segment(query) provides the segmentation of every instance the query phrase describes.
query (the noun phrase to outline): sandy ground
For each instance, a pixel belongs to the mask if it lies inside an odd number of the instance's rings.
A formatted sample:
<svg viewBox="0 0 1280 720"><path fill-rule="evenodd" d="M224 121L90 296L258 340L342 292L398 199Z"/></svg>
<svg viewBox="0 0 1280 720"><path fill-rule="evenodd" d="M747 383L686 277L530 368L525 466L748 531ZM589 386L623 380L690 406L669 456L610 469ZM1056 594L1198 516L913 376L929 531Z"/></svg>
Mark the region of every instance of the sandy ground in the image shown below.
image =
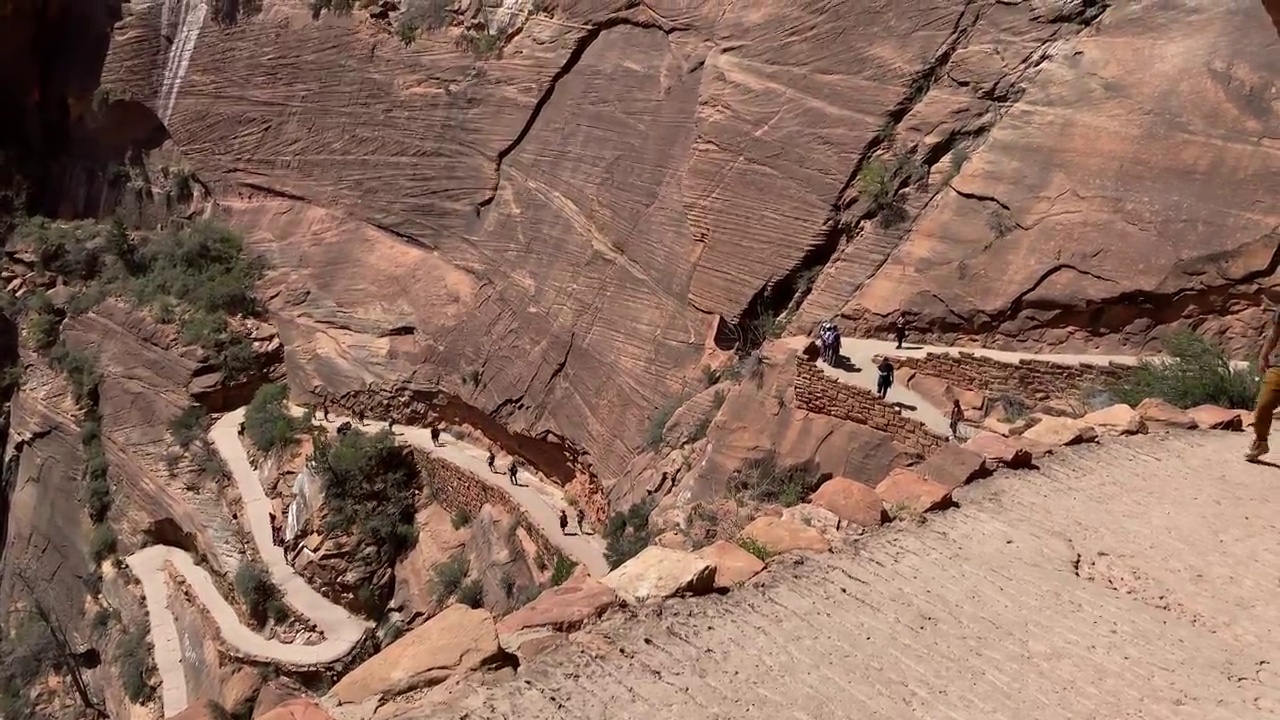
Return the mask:
<svg viewBox="0 0 1280 720"><path fill-rule="evenodd" d="M922 526L895 526L861 541L856 552L819 557L778 573L767 584L715 598L680 601L636 618L613 619L599 629L606 639L594 653L570 645L524 665L517 681L477 690L462 706L416 716L537 719L788 718L1011 720L1180 718L1238 720L1280 717L1280 467L1248 465L1239 458L1247 439L1243 434L1201 433L1136 438L1062 453L1039 472L1001 474L957 493L961 507L935 516Z"/></svg>

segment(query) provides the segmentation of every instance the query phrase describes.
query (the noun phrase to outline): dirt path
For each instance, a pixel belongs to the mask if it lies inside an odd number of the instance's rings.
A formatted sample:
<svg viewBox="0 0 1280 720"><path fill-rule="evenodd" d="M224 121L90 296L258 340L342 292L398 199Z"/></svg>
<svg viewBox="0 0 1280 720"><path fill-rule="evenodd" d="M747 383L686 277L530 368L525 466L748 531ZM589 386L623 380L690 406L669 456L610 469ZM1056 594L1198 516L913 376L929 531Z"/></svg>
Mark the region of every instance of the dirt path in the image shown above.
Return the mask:
<svg viewBox="0 0 1280 720"><path fill-rule="evenodd" d="M661 618L621 618L601 628L619 648L591 654L568 647L522 666L520 681L478 690L465 707L430 717L487 719L646 720L656 717L757 718L877 718L881 720L1090 720L1101 718L1263 719L1280 714L1280 562L1280 468L1245 464L1239 457L1245 440L1240 434L1205 433L1135 438L1062 453L1037 474L1001 474L957 493L962 507L935 516L922 526L892 527L861 542L861 551L809 559L765 586L665 607Z"/></svg>
<svg viewBox="0 0 1280 720"><path fill-rule="evenodd" d="M511 486L505 472L491 473L486 465L487 451L443 432L440 447L435 447L431 440L429 429L396 424L394 434L405 441L470 471L485 482L513 498L526 512L532 522L568 557L584 565L593 576L601 577L610 571L604 554L604 540L598 535L582 535L578 530L573 510L567 503L561 489L523 466L517 474L520 485ZM354 420L330 414L330 421L313 420L331 429L344 422L356 424ZM559 514L562 509L569 514L571 535L561 534L558 522ZM384 421L367 421L358 425L364 430L381 430L387 426ZM505 471L507 460L503 460L498 470Z"/></svg>
<svg viewBox="0 0 1280 720"><path fill-rule="evenodd" d="M1104 365L1113 362L1132 365L1140 359L1133 356L1027 353L960 347L930 346L908 343L902 350L897 349L894 342L860 338L843 338L840 352L850 363L851 369L835 368L819 361L819 365L826 374L842 382L875 392L877 379L874 358L880 355L923 357L929 353L956 354L966 352L1009 363L1016 363L1023 359L1036 359L1071 365L1091 363ZM949 420L944 412L907 387L905 383L896 382L891 388L887 397L888 402L898 405L906 415L922 422L931 430L945 437L950 435ZM811 338L795 337L783 341L796 347L803 347Z"/></svg>

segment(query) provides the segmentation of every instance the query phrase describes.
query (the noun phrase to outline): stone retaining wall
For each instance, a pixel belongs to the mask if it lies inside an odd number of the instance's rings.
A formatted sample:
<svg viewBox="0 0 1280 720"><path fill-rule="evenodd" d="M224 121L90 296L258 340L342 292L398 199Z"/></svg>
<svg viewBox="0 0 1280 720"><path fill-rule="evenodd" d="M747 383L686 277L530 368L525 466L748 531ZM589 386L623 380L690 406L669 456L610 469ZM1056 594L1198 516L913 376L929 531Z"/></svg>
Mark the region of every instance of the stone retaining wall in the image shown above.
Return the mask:
<svg viewBox="0 0 1280 720"><path fill-rule="evenodd" d="M549 563L560 551L531 520L523 508L509 495L494 487L469 471L414 446L412 450L417 466L420 470L435 501L451 513L463 510L475 518L485 504L501 508L520 520L526 531Z"/></svg>
<svg viewBox="0 0 1280 720"><path fill-rule="evenodd" d="M796 361L796 376L794 384L795 402L800 409L861 424L890 435L895 442L926 457L947 442L918 420L905 416L899 408L883 401L870 391L841 382L828 376L812 361L799 356Z"/></svg>
<svg viewBox="0 0 1280 720"><path fill-rule="evenodd" d="M954 386L982 392L990 396L1009 394L1037 403L1060 399L1081 400L1081 390L1088 387L1105 387L1123 378L1129 367L1121 364L1100 365L1094 364L1069 365L1045 360L1023 359L1016 363L1006 362L964 351L955 354L930 353L922 357L888 355L896 367L913 369L920 373L941 379Z"/></svg>

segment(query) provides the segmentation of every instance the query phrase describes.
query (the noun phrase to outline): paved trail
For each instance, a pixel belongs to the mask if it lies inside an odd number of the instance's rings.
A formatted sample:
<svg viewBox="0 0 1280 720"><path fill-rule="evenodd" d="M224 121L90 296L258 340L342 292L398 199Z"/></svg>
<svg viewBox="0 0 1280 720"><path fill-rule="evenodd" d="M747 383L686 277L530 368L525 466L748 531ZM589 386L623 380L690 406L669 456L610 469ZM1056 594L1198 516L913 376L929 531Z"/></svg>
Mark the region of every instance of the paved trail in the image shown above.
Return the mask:
<svg viewBox="0 0 1280 720"><path fill-rule="evenodd" d="M282 548L274 544L270 515L271 503L238 435L244 412L243 407L220 418L210 430L209 437L236 482L254 543L284 601L298 614L309 619L324 634L324 641L315 645L292 644L266 639L240 621L233 606L220 593L212 577L184 550L166 546L150 546L130 555L125 561L143 586L156 659L161 680L164 717L172 717L187 708L191 701L186 683L182 649L175 619L168 605L171 569L182 577L208 612L224 642L234 654L247 659L296 668L326 664L347 656L373 626L367 620L357 617L317 592L289 565ZM443 447L434 448L427 429L398 426L396 435L471 471L518 501L532 519L566 554L584 564L595 575L607 574L602 542L597 536L560 535L557 514L565 505L563 495L554 486L526 470L519 474L521 486L511 486L504 475L489 474L485 461L487 452L445 434ZM366 422L363 427L373 429L385 427L385 422ZM345 419L341 417L325 425L335 426Z"/></svg>
<svg viewBox="0 0 1280 720"><path fill-rule="evenodd" d="M1131 356L1029 353L992 350L981 348L960 348L922 345L909 343L900 350L896 348L894 342L871 339L844 338L841 347L841 354L855 368L850 370L832 367L820 361L819 365L826 374L842 382L876 392L877 373L874 358L879 355L922 357L930 353L955 354L967 352L1008 363L1016 363L1023 359L1038 359L1064 364L1107 364L1113 362L1132 365L1139 359ZM888 393L887 400L903 409L904 414L920 421L933 431L945 437L950 436L949 419L946 414L901 382L895 382ZM800 348L809 342L810 337L796 337L783 341Z"/></svg>
<svg viewBox="0 0 1280 720"><path fill-rule="evenodd" d="M570 518L571 529L577 531L573 510L566 502L562 491L550 481L522 466L517 475L520 485L511 486L505 472L508 460L499 461L499 473L491 473L486 465L487 451L442 432L440 448L431 441L429 429L396 424L393 429L396 437L468 470L490 485L506 493L519 503L534 524L567 556L584 565L593 576L600 577L608 573L609 569L604 553L604 542L599 535L561 534L558 522L560 510L566 510ZM367 431L374 431L386 428L384 421L368 421L360 424L349 418L337 416L331 413L329 422L316 418L315 422L332 429L344 422L349 422Z"/></svg>
<svg viewBox="0 0 1280 720"><path fill-rule="evenodd" d="M1127 439L1059 454L1039 473L1003 473L957 493L961 507L935 516L922 526L892 527L863 541L861 552L816 558L767 586L665 608L661 619L626 619L603 626L620 648L593 655L567 648L522 666L520 681L478 690L466 707L430 717L539 720L688 718L863 718L885 720L1094 720L1098 718L1217 720L1249 720L1280 717L1280 529L1280 468L1245 464L1240 458L1246 439L1240 434L1206 432Z"/></svg>

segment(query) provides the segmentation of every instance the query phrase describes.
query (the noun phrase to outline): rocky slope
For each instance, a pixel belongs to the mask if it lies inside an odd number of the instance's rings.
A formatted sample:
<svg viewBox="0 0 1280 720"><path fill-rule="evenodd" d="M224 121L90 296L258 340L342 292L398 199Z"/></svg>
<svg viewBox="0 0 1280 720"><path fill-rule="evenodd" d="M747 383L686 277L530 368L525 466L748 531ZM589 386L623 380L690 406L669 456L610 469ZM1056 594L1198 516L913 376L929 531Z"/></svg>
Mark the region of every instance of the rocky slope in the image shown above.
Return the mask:
<svg viewBox="0 0 1280 720"><path fill-rule="evenodd" d="M1110 331L1109 345L1143 345L1161 326L1205 315L1230 315L1209 328L1233 335L1258 320L1248 309L1272 269L1275 219L1259 206L1272 139L1276 36L1259 1L1110 4L1091 0L919 0L893 7L855 0L784 4L584 2L509 3L513 13L454 5L454 26L403 44L392 21L310 11L301 0L277 0L231 23L214 22L203 3L134 3L117 29L102 79L113 95L146 105L277 269L267 284L296 390L360 391L373 382L397 382L447 393L530 439L526 453L565 452L606 478L618 475L641 443L644 420L688 385L708 341L752 340L762 321L798 305L793 330L838 312L870 328L903 307L940 333L1053 343L1098 344L1086 329ZM500 49L475 42L502 37Z"/></svg>

